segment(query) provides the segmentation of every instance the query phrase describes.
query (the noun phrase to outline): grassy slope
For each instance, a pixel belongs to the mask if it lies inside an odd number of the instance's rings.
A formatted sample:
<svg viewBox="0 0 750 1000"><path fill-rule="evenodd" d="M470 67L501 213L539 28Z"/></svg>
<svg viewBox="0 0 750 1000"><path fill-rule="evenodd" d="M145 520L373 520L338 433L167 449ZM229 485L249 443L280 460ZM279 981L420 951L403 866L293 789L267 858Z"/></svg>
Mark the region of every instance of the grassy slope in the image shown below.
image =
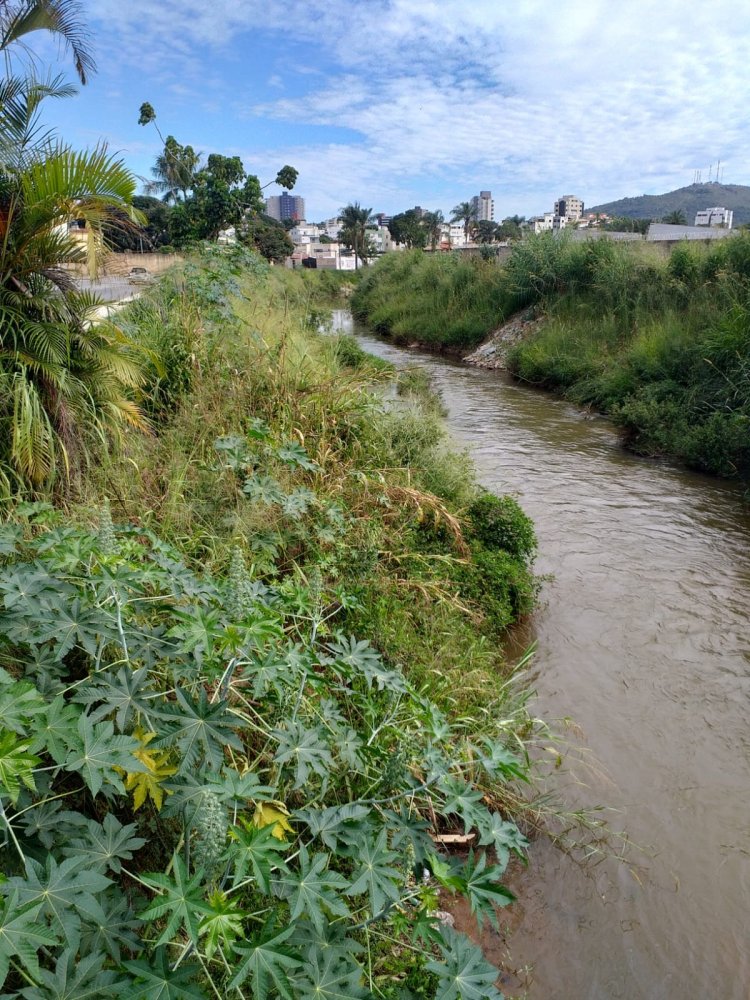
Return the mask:
<svg viewBox="0 0 750 1000"><path fill-rule="evenodd" d="M577 243L544 235L519 243L504 266L416 254L388 256L364 277L353 298L356 313L378 330L402 341L418 340L437 347L467 348L477 343L518 308L533 307L548 317L537 333L510 353L509 367L519 377L606 412L623 428L629 446L647 455L669 455L699 469L727 476L750 476L750 239L740 234L712 248L689 246L677 247L668 260L649 246L629 246L608 241Z"/></svg>

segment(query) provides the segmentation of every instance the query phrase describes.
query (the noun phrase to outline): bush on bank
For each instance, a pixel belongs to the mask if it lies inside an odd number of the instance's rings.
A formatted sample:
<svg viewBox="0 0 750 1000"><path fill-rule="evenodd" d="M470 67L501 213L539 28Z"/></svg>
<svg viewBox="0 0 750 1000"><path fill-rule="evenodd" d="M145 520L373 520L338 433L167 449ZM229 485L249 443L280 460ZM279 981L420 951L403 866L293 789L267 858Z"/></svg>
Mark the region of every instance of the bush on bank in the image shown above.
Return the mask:
<svg viewBox="0 0 750 1000"><path fill-rule="evenodd" d="M306 278L269 269L252 256L214 249L163 280L123 315L129 335L152 358L140 403L151 418L152 434L129 435L122 450L101 455L74 484L64 510L41 498L17 502L0 529L0 817L5 829L0 910L0 975L8 998L102 995L150 997L497 997L496 971L471 942L435 921L436 887L465 895L481 922L511 899L501 880L511 854L524 855L525 841L512 819L529 766L523 747L532 727L498 650L497 630L530 607L534 529L514 502L478 494L465 461L447 454L437 416L406 379L404 404L388 411L377 388L395 375L312 330L316 305ZM448 856L435 838L445 832L474 833L474 849L467 857Z"/></svg>
<svg viewBox="0 0 750 1000"><path fill-rule="evenodd" d="M355 313L378 331L403 342L419 341L429 346L466 349L474 346L518 309L534 307L546 320L531 336L511 350L507 364L514 375L608 414L623 430L627 445L641 454L671 456L695 468L725 476L749 477L750 465L750 234L740 233L709 246L679 245L667 256L648 245L619 244L606 239L584 242L544 234L516 243L505 265L418 253L388 255L364 276L352 299Z"/></svg>

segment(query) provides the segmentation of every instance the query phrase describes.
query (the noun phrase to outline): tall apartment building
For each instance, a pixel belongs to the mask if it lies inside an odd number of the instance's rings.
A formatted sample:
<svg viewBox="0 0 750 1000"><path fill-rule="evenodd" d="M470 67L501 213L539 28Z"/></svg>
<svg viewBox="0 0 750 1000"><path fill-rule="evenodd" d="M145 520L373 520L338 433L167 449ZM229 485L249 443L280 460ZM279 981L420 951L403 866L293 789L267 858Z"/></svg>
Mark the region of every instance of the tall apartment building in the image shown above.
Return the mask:
<svg viewBox="0 0 750 1000"><path fill-rule="evenodd" d="M491 195L491 191L480 191L480 195L472 197L471 204L474 213L474 217L477 222L482 221L494 221L494 202Z"/></svg>
<svg viewBox="0 0 750 1000"><path fill-rule="evenodd" d="M281 196L272 196L267 199L266 204L266 214L278 221L282 222L288 220L301 221L305 219L305 203L303 197L291 195L287 192L283 192Z"/></svg>
<svg viewBox="0 0 750 1000"><path fill-rule="evenodd" d="M733 219L733 211L722 207L714 207L696 212L694 226L700 226L719 227L728 229L732 229Z"/></svg>
<svg viewBox="0 0 750 1000"><path fill-rule="evenodd" d="M577 221L581 218L584 208L584 204L582 200L576 196L572 195L564 195L555 202L554 213L557 216L563 217L570 221Z"/></svg>

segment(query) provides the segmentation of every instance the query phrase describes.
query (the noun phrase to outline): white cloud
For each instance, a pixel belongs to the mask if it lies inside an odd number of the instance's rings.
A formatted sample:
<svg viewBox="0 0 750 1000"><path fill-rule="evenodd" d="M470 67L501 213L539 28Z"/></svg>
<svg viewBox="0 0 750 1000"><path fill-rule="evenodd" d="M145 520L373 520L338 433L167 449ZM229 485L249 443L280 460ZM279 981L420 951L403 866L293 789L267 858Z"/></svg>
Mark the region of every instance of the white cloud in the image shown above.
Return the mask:
<svg viewBox="0 0 750 1000"><path fill-rule="evenodd" d="M750 86L746 68L750 12L740 0L715 0L711 5L681 0L615 2L611 0L526 0L513 4L487 0L285 0L212 0L100 0L95 16L116 35L123 58L157 73L171 88L204 88L209 74L220 105L220 61L238 44L245 53L272 43L281 57L290 38L309 47L310 59L284 64L284 72L305 81L302 96L292 97L288 88L275 99L256 101L250 112L277 127L278 147L260 158L267 176L281 162L293 162L301 171L300 191L322 216L351 198L396 210L419 198L430 206L452 186L457 201L480 187L492 187L500 212L544 210L556 192L575 190L590 203L627 193L665 189L691 181L693 170L719 158L727 162L727 180L746 181L740 171L750 152L746 123ZM322 140L300 146L293 141L294 125L318 125ZM330 127L353 130L356 140L330 142ZM248 110L226 95L225 113L247 118ZM283 78L274 73L267 85L277 89Z"/></svg>

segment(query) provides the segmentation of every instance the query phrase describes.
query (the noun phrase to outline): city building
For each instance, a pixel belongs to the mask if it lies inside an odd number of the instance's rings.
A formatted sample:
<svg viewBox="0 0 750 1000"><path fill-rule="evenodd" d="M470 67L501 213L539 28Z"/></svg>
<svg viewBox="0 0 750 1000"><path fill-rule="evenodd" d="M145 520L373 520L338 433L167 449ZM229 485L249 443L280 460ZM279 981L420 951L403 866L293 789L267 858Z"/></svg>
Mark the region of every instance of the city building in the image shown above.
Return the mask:
<svg viewBox="0 0 750 1000"><path fill-rule="evenodd" d="M480 191L479 195L472 197L471 202L475 221L494 221L494 202L491 195L491 191Z"/></svg>
<svg viewBox="0 0 750 1000"><path fill-rule="evenodd" d="M720 227L731 230L733 222L733 211L722 207L714 207L696 212L694 226L701 226Z"/></svg>
<svg viewBox="0 0 750 1000"><path fill-rule="evenodd" d="M530 225L533 225L533 230L535 234L547 231L552 231L555 227L555 213L551 212L548 212L543 215L534 217L528 220Z"/></svg>
<svg viewBox="0 0 750 1000"><path fill-rule="evenodd" d="M556 201L554 207L554 213L556 216L563 217L570 222L577 221L581 218L584 208L584 204L582 200L574 195L564 195Z"/></svg>
<svg viewBox="0 0 750 1000"><path fill-rule="evenodd" d="M320 235L320 227L314 224L303 223L302 222L294 226L289 232L290 237L295 245L309 244L318 240Z"/></svg>
<svg viewBox="0 0 750 1000"><path fill-rule="evenodd" d="M272 196L267 199L266 204L266 214L278 221L282 222L286 220L303 221L305 218L305 203L303 197L292 195L287 192L283 192L281 196Z"/></svg>

